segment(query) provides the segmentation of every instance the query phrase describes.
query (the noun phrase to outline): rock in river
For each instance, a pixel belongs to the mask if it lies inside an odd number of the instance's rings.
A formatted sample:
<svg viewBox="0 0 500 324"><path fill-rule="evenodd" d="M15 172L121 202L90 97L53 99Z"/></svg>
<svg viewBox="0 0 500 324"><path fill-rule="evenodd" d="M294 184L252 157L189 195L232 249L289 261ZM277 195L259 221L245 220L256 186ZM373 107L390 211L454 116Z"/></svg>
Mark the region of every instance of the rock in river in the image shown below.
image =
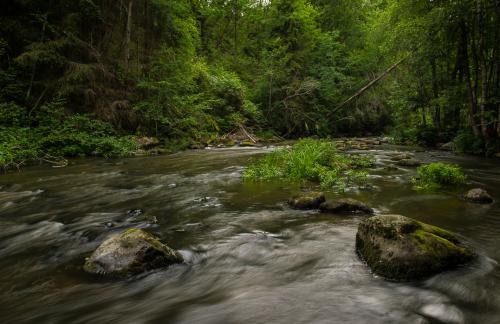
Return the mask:
<svg viewBox="0 0 500 324"><path fill-rule="evenodd" d="M291 207L297 209L317 209L325 201L325 197L324 193L320 192L309 192L307 193L300 194L291 198L288 202Z"/></svg>
<svg viewBox="0 0 500 324"><path fill-rule="evenodd" d="M137 274L145 271L183 262L183 258L180 253L163 244L156 238L141 229L130 229L120 234L112 236L103 242L85 262L84 269L87 273L115 276L124 276Z"/></svg>
<svg viewBox="0 0 500 324"><path fill-rule="evenodd" d="M356 248L358 253L366 262L373 272L388 279L399 281L417 280L463 264L473 259L473 253L468 249L460 244L459 240L452 234L446 230L399 215L380 215L363 220L359 225L356 240Z"/></svg>
<svg viewBox="0 0 500 324"><path fill-rule="evenodd" d="M411 158L407 159L403 159L399 161L397 161L397 165L405 167L417 167L421 165L422 163L418 160Z"/></svg>
<svg viewBox="0 0 500 324"><path fill-rule="evenodd" d="M490 196L486 190L480 188L476 188L469 191L468 191L464 198L468 201L476 203L488 204L493 202L493 198Z"/></svg>
<svg viewBox="0 0 500 324"><path fill-rule="evenodd" d="M354 199L347 198L345 199L341 199L334 201L329 201L325 202L320 205L320 210L324 212L338 214L347 214L358 213L373 214L373 210L363 203Z"/></svg>

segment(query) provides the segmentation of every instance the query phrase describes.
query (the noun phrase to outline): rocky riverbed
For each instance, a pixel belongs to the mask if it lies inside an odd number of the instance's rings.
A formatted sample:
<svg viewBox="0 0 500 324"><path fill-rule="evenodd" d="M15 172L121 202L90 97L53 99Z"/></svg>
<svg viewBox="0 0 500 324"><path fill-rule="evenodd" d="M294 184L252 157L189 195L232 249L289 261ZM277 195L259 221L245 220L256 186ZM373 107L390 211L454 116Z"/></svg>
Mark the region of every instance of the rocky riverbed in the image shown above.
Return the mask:
<svg viewBox="0 0 500 324"><path fill-rule="evenodd" d="M496 199L500 196L500 167L497 160L460 156L444 151L425 151L375 142L367 145L345 145L345 149L354 153L375 155L376 163L365 186L348 188L343 195L325 191L326 202L354 199L369 206L376 215L400 214L456 233L478 255L471 263L412 282L390 282L375 274L356 253L356 235L359 225L370 216L363 212L331 213L332 206L311 211L291 208L287 199L304 189L297 185L278 183L253 184L241 182L241 173L250 160L268 152L274 148L237 148L188 151L172 155L115 160L84 160L60 169L37 167L0 176L0 265L6 274L0 278L0 302L9 309L0 312L2 323L82 323L95 322L148 323L164 322L175 323L330 323L334 320L343 323L496 323L500 317L500 235L500 207ZM156 268L122 279L87 274L83 269L86 259L108 238L132 228L143 229L180 254L184 262ZM416 173L413 166L397 165L398 160L414 159L424 163L439 161L460 164L469 177L469 184L462 191L421 192L413 190L409 180ZM496 201L487 205L468 202L463 195L471 188L485 188Z"/></svg>

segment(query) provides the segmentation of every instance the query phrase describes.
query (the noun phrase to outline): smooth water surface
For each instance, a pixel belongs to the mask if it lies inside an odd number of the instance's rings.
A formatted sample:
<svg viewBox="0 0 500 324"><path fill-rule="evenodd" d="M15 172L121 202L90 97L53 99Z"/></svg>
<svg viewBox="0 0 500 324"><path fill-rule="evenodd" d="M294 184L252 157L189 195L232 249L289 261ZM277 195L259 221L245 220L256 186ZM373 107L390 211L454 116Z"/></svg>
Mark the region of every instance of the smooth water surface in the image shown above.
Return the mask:
<svg viewBox="0 0 500 324"><path fill-rule="evenodd" d="M416 283L392 283L373 275L357 256L354 249L356 228L362 216L344 217L292 210L285 203L289 196L301 189L295 185L241 183L241 173L250 160L268 151L268 149L231 149L192 151L169 156L115 160L85 160L63 169L45 167L27 168L22 173L0 174L0 323L318 323L500 323L500 203L477 205L459 200L459 193L421 193L413 191L409 182L414 169L385 170L393 153L407 148L386 146L369 152L376 156L378 167L371 171L370 182L364 189L351 189L344 195L366 201L380 213L399 213L457 232L479 252L478 260L469 265ZM84 260L109 235L132 227L144 228L184 255L188 262L121 281L89 276L82 271ZM446 152L420 152L415 156L425 161L442 161L460 164L469 175L470 187L483 186L500 201L500 161L474 157L460 157Z"/></svg>

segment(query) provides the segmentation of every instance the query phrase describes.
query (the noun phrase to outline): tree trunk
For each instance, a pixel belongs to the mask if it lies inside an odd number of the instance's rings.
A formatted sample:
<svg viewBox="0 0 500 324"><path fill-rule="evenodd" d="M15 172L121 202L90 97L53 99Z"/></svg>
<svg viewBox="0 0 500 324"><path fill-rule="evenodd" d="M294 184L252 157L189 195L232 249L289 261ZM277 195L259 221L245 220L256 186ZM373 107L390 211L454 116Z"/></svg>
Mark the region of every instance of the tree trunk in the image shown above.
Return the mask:
<svg viewBox="0 0 500 324"><path fill-rule="evenodd" d="M436 62L434 58L431 61L432 80L433 94L435 100L439 97L439 92L436 67ZM435 103L435 105L434 123L437 129L440 130L441 128L441 113L439 104Z"/></svg>
<svg viewBox="0 0 500 324"><path fill-rule="evenodd" d="M126 66L128 72L130 60L130 44L131 38L132 20L132 16L133 4L134 0L130 0L128 5L127 14L127 22L126 29L125 42L125 46L124 53Z"/></svg>
<svg viewBox="0 0 500 324"><path fill-rule="evenodd" d="M26 95L26 100L30 99L31 93L35 79L37 67L37 63L36 60L33 64L31 76L29 86ZM48 14L46 14L44 22L42 26L41 34L40 43L44 43L46 28L47 24ZM49 9L50 7L51 1L49 4Z"/></svg>
<svg viewBox="0 0 500 324"><path fill-rule="evenodd" d="M480 72L480 90L481 92L479 108L480 108L480 118L481 132L484 139L488 141L489 137L488 130L488 124L486 118L486 111L488 103L488 70L486 60L486 41L484 21L484 13L482 1L478 0L476 2L478 13L478 26L479 40L478 57Z"/></svg>
<svg viewBox="0 0 500 324"><path fill-rule="evenodd" d="M469 101L469 119L473 132L476 137L481 137L481 132L479 128L476 123L477 102L471 79L469 61L468 46L467 27L464 21L461 25L461 29L462 55L464 60L463 65L467 89L467 94Z"/></svg>
<svg viewBox="0 0 500 324"><path fill-rule="evenodd" d="M409 56L410 55L406 56L402 59L391 66L385 71L380 75L373 80L371 81L365 86L358 91L352 96L348 99L343 102L329 113L330 114L342 108L349 103L358 97L362 95L379 81L389 74L391 72L398 66L406 60Z"/></svg>

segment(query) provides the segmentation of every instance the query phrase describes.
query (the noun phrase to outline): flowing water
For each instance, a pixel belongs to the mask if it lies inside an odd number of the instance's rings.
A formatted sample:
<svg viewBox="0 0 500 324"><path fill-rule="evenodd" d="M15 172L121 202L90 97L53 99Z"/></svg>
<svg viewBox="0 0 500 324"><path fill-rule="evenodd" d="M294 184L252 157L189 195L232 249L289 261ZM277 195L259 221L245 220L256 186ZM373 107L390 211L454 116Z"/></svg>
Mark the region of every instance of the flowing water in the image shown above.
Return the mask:
<svg viewBox="0 0 500 324"><path fill-rule="evenodd" d="M301 189L294 185L241 183L241 174L247 162L270 149L230 149L191 151L169 156L115 160L84 160L63 169L39 167L0 176L0 323L332 323L500 323L500 203L489 205L474 205L460 200L457 193L421 193L413 191L408 182L415 170L407 168L391 171L384 169L394 152L407 148L385 146L370 152L376 156L379 167L371 172L370 185L360 190L350 190L344 195L368 202L379 213L398 213L449 229L462 235L480 254L476 261L459 269L443 273L422 281L410 283L389 282L372 274L355 253L355 233L362 216L344 217L292 210L284 203L289 196ZM131 227L144 228L184 255L188 263L154 271L121 281L89 276L82 271L83 260L109 235ZM465 169L473 186L483 186L500 200L500 161L474 157L461 157L443 152L421 152L414 155L421 160L457 163Z"/></svg>

